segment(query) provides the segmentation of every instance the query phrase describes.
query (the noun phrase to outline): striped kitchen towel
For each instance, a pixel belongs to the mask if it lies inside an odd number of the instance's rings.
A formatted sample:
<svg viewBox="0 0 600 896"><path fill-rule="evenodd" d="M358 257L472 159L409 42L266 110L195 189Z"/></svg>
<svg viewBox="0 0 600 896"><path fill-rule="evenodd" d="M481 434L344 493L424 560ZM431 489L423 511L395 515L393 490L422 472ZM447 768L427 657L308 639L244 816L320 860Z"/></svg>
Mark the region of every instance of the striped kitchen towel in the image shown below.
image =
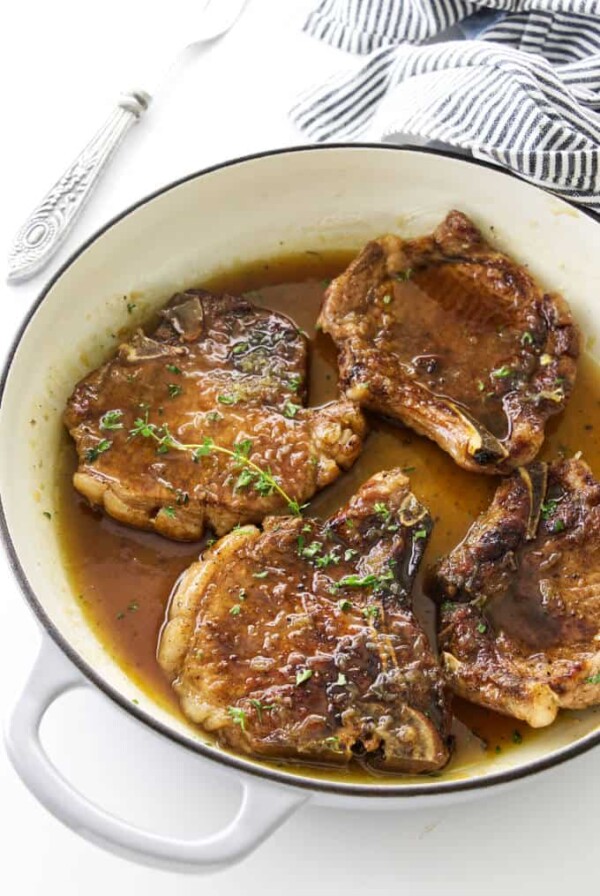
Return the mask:
<svg viewBox="0 0 600 896"><path fill-rule="evenodd" d="M368 57L304 94L290 113L295 124L312 140L393 139L417 145L437 140L478 158L508 167L531 182L552 190L566 199L600 211L600 0L367 0L321 0L304 25L307 33L346 51ZM474 20L479 23L477 39L438 41L450 27L471 36Z"/></svg>

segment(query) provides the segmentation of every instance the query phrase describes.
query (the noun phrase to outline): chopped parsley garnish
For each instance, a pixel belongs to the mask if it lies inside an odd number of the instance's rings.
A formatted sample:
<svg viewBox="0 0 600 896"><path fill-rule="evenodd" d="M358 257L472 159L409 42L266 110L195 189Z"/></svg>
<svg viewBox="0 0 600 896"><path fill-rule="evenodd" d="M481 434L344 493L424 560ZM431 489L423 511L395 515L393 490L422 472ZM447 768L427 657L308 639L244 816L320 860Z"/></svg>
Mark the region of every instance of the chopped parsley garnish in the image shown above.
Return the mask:
<svg viewBox="0 0 600 896"><path fill-rule="evenodd" d="M257 579L265 579L268 575L269 574L267 570L265 570L260 572L252 574L254 575L252 576Z"/></svg>
<svg viewBox="0 0 600 896"><path fill-rule="evenodd" d="M52 514L48 511L44 511L43 514L43 516L50 520L52 519Z"/></svg>
<svg viewBox="0 0 600 896"><path fill-rule="evenodd" d="M241 608L240 604L235 604L237 605L232 606L229 612L232 616L236 616L241 614Z"/></svg>
<svg viewBox="0 0 600 896"><path fill-rule="evenodd" d="M206 416L208 421L211 422L217 422L222 419L223 419L222 415L217 411L209 411Z"/></svg>
<svg viewBox="0 0 600 896"><path fill-rule="evenodd" d="M392 296L389 294L385 294L387 295L384 295L382 300L384 305L389 305L392 301Z"/></svg>
<svg viewBox="0 0 600 896"><path fill-rule="evenodd" d="M129 314L132 314L135 308L137 307L135 303L131 302L127 303L127 310Z"/></svg>
<svg viewBox="0 0 600 896"><path fill-rule="evenodd" d="M250 699L250 703L253 707L256 710L259 722L262 722L262 711L268 711L274 709L274 705L269 705L263 704L260 700L256 699Z"/></svg>
<svg viewBox="0 0 600 896"><path fill-rule="evenodd" d="M346 675L340 672L337 679L335 683L337 685L342 686L347 684L347 680Z"/></svg>
<svg viewBox="0 0 600 896"><path fill-rule="evenodd" d="M346 599L341 599L343 600L339 600L337 605L342 612L347 612L352 608L352 604L350 600Z"/></svg>
<svg viewBox="0 0 600 896"><path fill-rule="evenodd" d="M123 428L123 424L119 422L123 415L122 410L109 410L100 419L99 423L100 429L107 430L118 430Z"/></svg>
<svg viewBox="0 0 600 896"><path fill-rule="evenodd" d="M416 466L407 466L402 468L402 472L406 474L408 474L412 473L416 471Z"/></svg>
<svg viewBox="0 0 600 896"><path fill-rule="evenodd" d="M548 519L554 514L556 510L558 505L558 501L554 499L548 499L548 501L543 502L541 505L541 515L544 520Z"/></svg>
<svg viewBox="0 0 600 896"><path fill-rule="evenodd" d="M283 412L285 417L292 419L296 416L299 410L301 410L301 406L297 405L290 401L286 401L283 408Z"/></svg>
<svg viewBox="0 0 600 896"><path fill-rule="evenodd" d="M111 440L104 439L99 441L96 445L89 449L85 453L85 460L89 463L93 462L102 454L109 450L112 444Z"/></svg>
<svg viewBox="0 0 600 896"><path fill-rule="evenodd" d="M381 502L375 502L374 509L378 516L379 516L387 523L391 516L391 512L385 503Z"/></svg>
<svg viewBox="0 0 600 896"><path fill-rule="evenodd" d="M370 606L363 608L361 612L364 617L370 620L374 620L378 617L379 613L379 607L375 605L370 605Z"/></svg>
<svg viewBox="0 0 600 896"><path fill-rule="evenodd" d="M237 400L235 396L226 394L222 394L217 396L218 402L225 405L233 405L237 403Z"/></svg>
<svg viewBox="0 0 600 896"><path fill-rule="evenodd" d="M170 372L176 375L180 375L182 372L180 368L176 365L171 363L167 363L169 364L166 364L166 369Z"/></svg>
<svg viewBox="0 0 600 896"><path fill-rule="evenodd" d="M232 350L232 355L237 355L242 353L247 350L249 346L247 342L240 342L235 345Z"/></svg>
<svg viewBox="0 0 600 896"><path fill-rule="evenodd" d="M481 622L477 625L477 631L482 634L486 632L487 630L487 626L485 623Z"/></svg>
<svg viewBox="0 0 600 896"><path fill-rule="evenodd" d="M348 548L344 553L344 559L345 561L349 561L355 556L359 553L356 549Z"/></svg>
<svg viewBox="0 0 600 896"><path fill-rule="evenodd" d="M356 574L352 574L342 577L334 586L334 588L349 587L369 587L373 586L379 589L385 583L392 580L394 576L391 570L389 572L378 575L370 573L362 577Z"/></svg>
<svg viewBox="0 0 600 896"><path fill-rule="evenodd" d="M586 683L594 685L600 685L600 672L588 677L585 679Z"/></svg>
<svg viewBox="0 0 600 896"><path fill-rule="evenodd" d="M337 587L369 587L377 584L379 580L375 574L367 574L362 577L357 574L351 574L341 578L337 583Z"/></svg>
<svg viewBox="0 0 600 896"><path fill-rule="evenodd" d="M244 731L246 730L246 714L244 710L238 707L233 706L229 706L227 709L228 714L235 724L240 726L241 730Z"/></svg>
<svg viewBox="0 0 600 896"><path fill-rule="evenodd" d="M333 550L330 552L320 557L317 557L315 561L317 568L326 568L330 565L334 564L338 564L340 562L340 558Z"/></svg>
<svg viewBox="0 0 600 896"><path fill-rule="evenodd" d="M413 535L414 539L423 539L427 537L427 530L424 528L420 528L416 530L414 530Z"/></svg>
<svg viewBox="0 0 600 896"><path fill-rule="evenodd" d="M521 733L516 729L513 732L512 736L512 740L514 744L520 744L523 742L523 738Z"/></svg>
<svg viewBox="0 0 600 896"><path fill-rule="evenodd" d="M289 378L288 385L293 392L297 392L303 380L303 377L299 375L295 375Z"/></svg>
<svg viewBox="0 0 600 896"><path fill-rule="evenodd" d="M553 527L553 531L554 533L558 533L564 531L566 527L564 522L560 519L556 519L554 522Z"/></svg>
<svg viewBox="0 0 600 896"><path fill-rule="evenodd" d="M478 392L479 391L481 392L485 391L485 383L481 380L480 379L477 383Z"/></svg>
<svg viewBox="0 0 600 896"><path fill-rule="evenodd" d="M171 399L175 398L183 394L183 388L177 384L169 383L167 386L168 394Z"/></svg>
<svg viewBox="0 0 600 896"><path fill-rule="evenodd" d="M311 544L305 547L301 547L299 551L302 557L309 559L313 558L322 550L323 546L322 542L317 541L313 541Z"/></svg>
<svg viewBox="0 0 600 896"><path fill-rule="evenodd" d="M491 372L491 376L495 378L505 378L510 376L513 372L511 367L505 365L496 369Z"/></svg>
<svg viewBox="0 0 600 896"><path fill-rule="evenodd" d="M309 680L313 675L313 671L309 669L305 669L296 673L295 683L297 687L298 686Z"/></svg>
<svg viewBox="0 0 600 896"><path fill-rule="evenodd" d="M166 506L162 508L162 512L168 517L171 518L175 518L176 514L174 508L170 506Z"/></svg>

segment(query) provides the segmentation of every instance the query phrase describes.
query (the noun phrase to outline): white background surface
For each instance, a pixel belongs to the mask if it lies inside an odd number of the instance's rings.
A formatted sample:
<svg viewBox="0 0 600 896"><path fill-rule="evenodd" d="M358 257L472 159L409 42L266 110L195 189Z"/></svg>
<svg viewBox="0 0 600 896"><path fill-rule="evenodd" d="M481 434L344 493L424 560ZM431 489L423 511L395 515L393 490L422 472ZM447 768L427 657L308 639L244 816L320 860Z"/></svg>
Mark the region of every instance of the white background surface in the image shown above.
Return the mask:
<svg viewBox="0 0 600 896"><path fill-rule="evenodd" d="M598 810L600 803L600 749L505 792L491 793L469 804L416 812L352 813L305 808L242 864L209 878L194 878L143 868L106 854L61 826L24 790L0 748L0 891L19 896L125 893L231 894L403 892L409 894L499 894L523 884L534 895L597 888ZM236 29L210 52L189 57L146 119L131 133L76 229L51 268L26 285L3 288L0 354L4 355L23 316L50 275L82 240L130 203L171 180L218 161L262 149L301 142L285 118L296 92L340 64L342 55L300 35L304 0L254 0ZM0 217L2 256L12 232L108 113L119 90L144 85L144 57L164 53L161 43L169 33L194 34L194 2L106 1L101 4L35 0L3 6L2 39L3 185ZM190 836L219 828L236 811L237 785L215 773L209 780L192 756L146 735L101 696L78 692L56 704L44 722L45 741L58 764L91 796L128 818L166 832ZM4 718L22 686L37 651L40 635L2 556L0 563L0 712Z"/></svg>

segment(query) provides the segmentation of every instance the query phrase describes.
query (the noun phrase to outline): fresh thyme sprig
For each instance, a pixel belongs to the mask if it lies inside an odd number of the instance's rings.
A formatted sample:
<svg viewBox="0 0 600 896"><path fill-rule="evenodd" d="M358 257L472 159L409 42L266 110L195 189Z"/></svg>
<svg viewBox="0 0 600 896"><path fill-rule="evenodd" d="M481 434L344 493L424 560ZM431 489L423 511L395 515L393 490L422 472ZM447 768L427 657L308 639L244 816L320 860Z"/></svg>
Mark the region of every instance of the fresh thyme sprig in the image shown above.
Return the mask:
<svg viewBox="0 0 600 896"><path fill-rule="evenodd" d="M230 449L217 444L212 438L206 436L201 444L183 443L170 432L167 424L159 425L149 422L149 414L147 410L144 418L137 418L129 432L130 438L140 437L154 440L157 444L157 453L162 454L175 450L190 453L193 461L198 464L202 458L215 454L221 454L230 457L243 467L237 480L235 488L240 489L251 485L260 496L266 497L275 492L281 496L292 514L299 516L306 505L301 505L287 494L269 470L264 470L249 458L252 448L252 441L248 439L238 442Z"/></svg>

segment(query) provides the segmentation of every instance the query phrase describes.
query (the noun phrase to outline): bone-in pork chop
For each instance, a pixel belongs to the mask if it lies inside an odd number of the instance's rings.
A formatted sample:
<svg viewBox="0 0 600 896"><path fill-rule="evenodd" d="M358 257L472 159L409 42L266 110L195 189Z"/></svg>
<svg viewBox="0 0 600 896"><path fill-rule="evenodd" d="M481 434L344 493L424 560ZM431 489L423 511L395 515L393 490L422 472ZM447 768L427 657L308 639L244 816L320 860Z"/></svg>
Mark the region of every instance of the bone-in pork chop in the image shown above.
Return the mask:
<svg viewBox="0 0 600 896"><path fill-rule="evenodd" d="M516 471L500 485L491 505L472 526L464 541L442 560L432 576L431 591L441 603L439 641L450 685L463 698L539 726L551 724L560 708L583 708L600 702L600 486L583 460L573 459L547 465L540 463Z"/></svg>
<svg viewBox="0 0 600 896"><path fill-rule="evenodd" d="M477 228L465 215L453 210L432 235L405 240L391 234L368 243L344 273L332 282L326 294L319 322L338 347L341 386L347 397L374 411L396 419L440 444L464 469L489 473L506 472L533 459L542 444L546 419L562 410L573 386L578 354L578 334L566 303L560 296L546 293L522 266L489 246Z"/></svg>
<svg viewBox="0 0 600 896"><path fill-rule="evenodd" d="M253 525L236 530L219 541L186 572L175 593L159 650L159 661L172 680L186 716L217 734L222 744L259 756L345 765L355 754L373 767L404 772L426 772L441 768L448 761L450 716L440 669L411 606L411 588L431 527L429 514L411 493L408 480L399 470L377 474L365 483L347 505L325 523L291 517L268 517L262 532Z"/></svg>
<svg viewBox="0 0 600 896"><path fill-rule="evenodd" d="M244 299L194 290L175 296L163 312L161 323L151 336L139 331L111 360L81 380L68 402L64 420L76 444L80 465L74 477L75 488L118 520L180 540L197 540L208 524L221 535L239 523L260 522L266 515L303 504L353 463L361 449L365 423L357 406L344 399L317 409L306 409L306 339L286 316L256 307Z"/></svg>

